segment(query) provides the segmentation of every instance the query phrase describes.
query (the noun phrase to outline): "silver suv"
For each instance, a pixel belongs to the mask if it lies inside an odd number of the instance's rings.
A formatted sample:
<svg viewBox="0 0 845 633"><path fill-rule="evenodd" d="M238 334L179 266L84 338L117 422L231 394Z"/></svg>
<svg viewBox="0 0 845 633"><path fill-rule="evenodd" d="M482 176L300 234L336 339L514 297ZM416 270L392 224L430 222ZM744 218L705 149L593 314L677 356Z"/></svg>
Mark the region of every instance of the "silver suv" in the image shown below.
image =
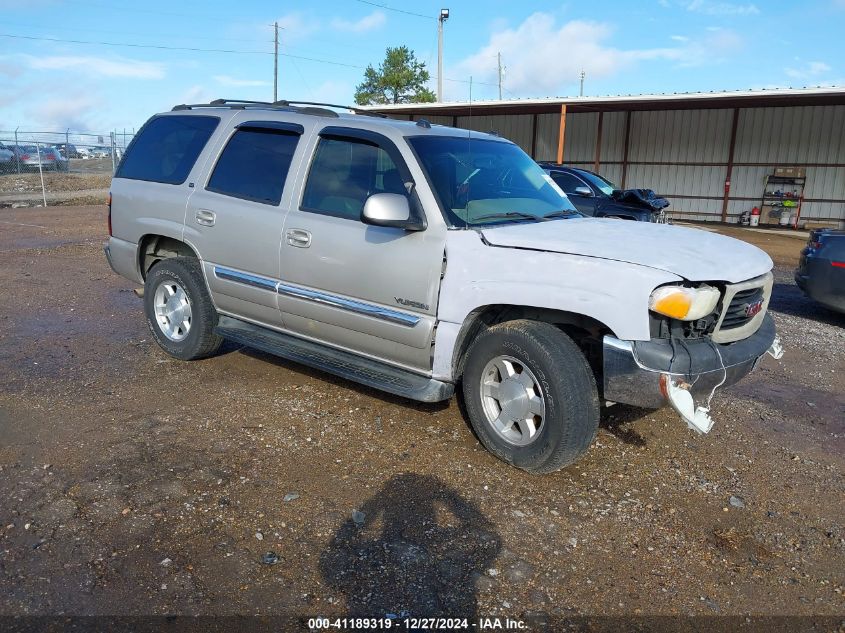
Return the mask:
<svg viewBox="0 0 845 633"><path fill-rule="evenodd" d="M144 286L144 308L152 335L167 353L184 361L213 355L226 338L419 402L445 400L460 388L471 425L484 445L499 458L531 472L549 472L570 463L586 451L597 433L601 404L626 403L651 409L670 404L693 430L710 430L709 401L716 389L748 374L767 351L778 358L781 352L767 307L772 288L771 258L751 245L707 232L671 226L582 217L545 171L513 143L496 136L417 122L391 120L363 112L341 113L320 104L266 103L220 100L208 104L182 105L150 119L129 146L112 183L106 255L114 271Z"/></svg>

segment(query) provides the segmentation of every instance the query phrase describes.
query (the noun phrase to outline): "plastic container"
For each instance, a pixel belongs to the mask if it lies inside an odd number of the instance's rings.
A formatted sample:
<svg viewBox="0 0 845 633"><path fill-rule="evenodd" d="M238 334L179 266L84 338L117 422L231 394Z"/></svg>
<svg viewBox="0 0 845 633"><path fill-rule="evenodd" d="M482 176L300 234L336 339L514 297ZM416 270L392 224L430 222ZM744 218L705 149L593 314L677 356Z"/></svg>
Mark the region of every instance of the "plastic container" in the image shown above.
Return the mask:
<svg viewBox="0 0 845 633"><path fill-rule="evenodd" d="M779 221L779 226L786 226L790 225L790 218L792 214L791 210L786 209L781 211Z"/></svg>
<svg viewBox="0 0 845 633"><path fill-rule="evenodd" d="M758 227L759 225L760 216L757 214L750 216L750 226L753 227Z"/></svg>

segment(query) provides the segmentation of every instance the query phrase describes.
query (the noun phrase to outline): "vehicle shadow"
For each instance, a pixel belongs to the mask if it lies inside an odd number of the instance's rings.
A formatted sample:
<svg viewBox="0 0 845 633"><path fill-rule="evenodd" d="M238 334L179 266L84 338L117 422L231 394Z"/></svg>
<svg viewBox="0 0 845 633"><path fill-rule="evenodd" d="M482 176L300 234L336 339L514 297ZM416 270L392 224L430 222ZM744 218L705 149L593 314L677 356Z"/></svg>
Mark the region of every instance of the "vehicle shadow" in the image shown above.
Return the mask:
<svg viewBox="0 0 845 633"><path fill-rule="evenodd" d="M647 446L647 440L635 430L632 425L653 412L653 410L621 404L616 404L610 407L602 407L601 412L600 427L624 443L635 446Z"/></svg>
<svg viewBox="0 0 845 633"><path fill-rule="evenodd" d="M806 296L796 284L778 282L773 285L773 290L769 305L769 310L781 314L800 317L835 326L845 327L845 316L825 307Z"/></svg>
<svg viewBox="0 0 845 633"><path fill-rule="evenodd" d="M475 619L477 615L476 578L492 565L501 550L501 540L493 525L478 508L436 477L405 472L393 477L340 527L320 557L320 571L325 583L345 596L347 615L353 617L455 617Z"/></svg>

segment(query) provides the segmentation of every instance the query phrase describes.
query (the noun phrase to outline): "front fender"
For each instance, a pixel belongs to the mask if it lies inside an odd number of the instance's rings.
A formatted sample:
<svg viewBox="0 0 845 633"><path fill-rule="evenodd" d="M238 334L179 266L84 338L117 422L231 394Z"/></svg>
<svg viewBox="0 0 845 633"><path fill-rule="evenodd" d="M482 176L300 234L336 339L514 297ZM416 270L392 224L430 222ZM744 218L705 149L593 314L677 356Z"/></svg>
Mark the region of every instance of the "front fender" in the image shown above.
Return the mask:
<svg viewBox="0 0 845 633"><path fill-rule="evenodd" d="M441 289L438 310L438 330L434 356L435 374L451 368L453 350L462 324L473 311L488 305L510 305L557 310L587 316L607 326L617 338L625 340L650 340L648 298L654 288L663 284L681 281L679 276L663 271L639 265L592 257L515 248L491 246L483 242L479 233L469 230L448 232L446 251L447 266Z"/></svg>

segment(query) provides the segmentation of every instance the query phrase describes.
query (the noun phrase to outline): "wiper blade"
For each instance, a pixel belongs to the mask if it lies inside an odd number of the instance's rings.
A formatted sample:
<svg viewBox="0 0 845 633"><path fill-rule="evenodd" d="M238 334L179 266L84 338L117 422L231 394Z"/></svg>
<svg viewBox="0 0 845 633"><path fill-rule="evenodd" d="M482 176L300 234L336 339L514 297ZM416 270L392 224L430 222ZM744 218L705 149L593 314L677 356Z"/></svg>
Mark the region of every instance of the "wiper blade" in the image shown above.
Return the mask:
<svg viewBox="0 0 845 633"><path fill-rule="evenodd" d="M569 217L575 215L581 215L580 212L574 209L572 210L563 209L541 216L542 219L551 219L565 217Z"/></svg>
<svg viewBox="0 0 845 633"><path fill-rule="evenodd" d="M497 219L510 220L528 219L533 220L537 220L542 217L533 214L516 211L508 211L510 212L493 213L472 218L472 221Z"/></svg>

